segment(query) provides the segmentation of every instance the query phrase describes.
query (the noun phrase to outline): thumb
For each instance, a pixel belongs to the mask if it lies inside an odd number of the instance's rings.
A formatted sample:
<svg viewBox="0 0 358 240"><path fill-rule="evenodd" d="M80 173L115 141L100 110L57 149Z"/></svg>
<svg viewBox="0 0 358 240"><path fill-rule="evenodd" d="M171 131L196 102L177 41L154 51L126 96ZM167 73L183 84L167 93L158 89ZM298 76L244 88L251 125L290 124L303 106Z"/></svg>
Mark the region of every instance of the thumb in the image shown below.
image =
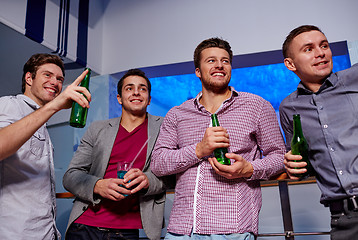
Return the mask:
<svg viewBox="0 0 358 240"><path fill-rule="evenodd" d="M244 159L243 157L237 154L233 153L226 153L226 157L229 157L227 158L232 159L236 161L243 161Z"/></svg>

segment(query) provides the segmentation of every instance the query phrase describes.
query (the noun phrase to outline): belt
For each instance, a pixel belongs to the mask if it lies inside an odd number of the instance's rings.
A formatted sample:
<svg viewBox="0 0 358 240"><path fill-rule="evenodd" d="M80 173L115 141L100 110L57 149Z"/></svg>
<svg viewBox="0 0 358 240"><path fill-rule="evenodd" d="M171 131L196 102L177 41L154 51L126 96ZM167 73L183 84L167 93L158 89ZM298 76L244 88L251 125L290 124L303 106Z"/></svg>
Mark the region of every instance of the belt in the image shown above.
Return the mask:
<svg viewBox="0 0 358 240"><path fill-rule="evenodd" d="M110 228L94 227L98 230L104 232L122 233L132 233L136 234L140 232L139 231L138 229L116 229Z"/></svg>
<svg viewBox="0 0 358 240"><path fill-rule="evenodd" d="M358 196L354 196L347 198L343 199L330 201L329 204L330 209L331 213L340 213L345 211L345 205L347 206L347 210L358 211Z"/></svg>

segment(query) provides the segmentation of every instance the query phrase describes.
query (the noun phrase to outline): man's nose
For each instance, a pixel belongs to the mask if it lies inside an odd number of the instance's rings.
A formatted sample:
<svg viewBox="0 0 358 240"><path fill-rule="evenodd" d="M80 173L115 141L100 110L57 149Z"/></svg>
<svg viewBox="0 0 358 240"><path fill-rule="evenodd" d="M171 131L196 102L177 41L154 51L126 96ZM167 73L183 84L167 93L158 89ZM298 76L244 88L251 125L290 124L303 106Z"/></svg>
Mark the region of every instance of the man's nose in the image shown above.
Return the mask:
<svg viewBox="0 0 358 240"><path fill-rule="evenodd" d="M139 88L134 88L133 93L135 95L139 95L140 93Z"/></svg>
<svg viewBox="0 0 358 240"><path fill-rule="evenodd" d="M315 54L316 56L314 57L324 57L325 55L325 54L324 50L320 47L318 47L317 49L316 47Z"/></svg>
<svg viewBox="0 0 358 240"><path fill-rule="evenodd" d="M223 68L223 63L220 61L216 61L216 63L215 67L218 68Z"/></svg>

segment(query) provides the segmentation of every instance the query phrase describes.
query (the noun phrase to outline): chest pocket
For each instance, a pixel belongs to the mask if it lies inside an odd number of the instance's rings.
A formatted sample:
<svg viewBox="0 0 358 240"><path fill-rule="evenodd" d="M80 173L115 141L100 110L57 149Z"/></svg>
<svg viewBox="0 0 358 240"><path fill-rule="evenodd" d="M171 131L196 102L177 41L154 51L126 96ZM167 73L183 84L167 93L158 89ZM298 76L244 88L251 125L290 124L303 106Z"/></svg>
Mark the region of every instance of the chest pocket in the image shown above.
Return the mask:
<svg viewBox="0 0 358 240"><path fill-rule="evenodd" d="M45 140L45 135L40 133L37 131L31 138L30 149L31 153L35 155L36 156L41 156L43 152L45 144L46 138Z"/></svg>

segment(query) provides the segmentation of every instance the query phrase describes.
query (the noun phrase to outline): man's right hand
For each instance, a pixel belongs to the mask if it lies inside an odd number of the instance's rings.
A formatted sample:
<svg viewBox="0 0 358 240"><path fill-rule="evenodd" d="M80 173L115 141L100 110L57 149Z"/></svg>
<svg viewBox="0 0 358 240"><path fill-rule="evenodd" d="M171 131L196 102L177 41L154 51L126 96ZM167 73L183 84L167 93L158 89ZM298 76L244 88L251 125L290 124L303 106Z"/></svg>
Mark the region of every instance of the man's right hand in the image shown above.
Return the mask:
<svg viewBox="0 0 358 240"><path fill-rule="evenodd" d="M199 159L212 154L215 149L220 148L228 148L229 146L229 136L226 129L220 126L218 127L210 127L206 129L204 136L201 142L200 142L196 145L196 149L195 153Z"/></svg>
<svg viewBox="0 0 358 240"><path fill-rule="evenodd" d="M299 178L293 175L300 174L307 172L307 169L305 168L307 164L306 162L299 160L302 160L302 156L300 155L293 155L290 150L289 152L286 153L284 157L284 163L286 170L287 173L290 178L291 179L295 180L299 180Z"/></svg>
<svg viewBox="0 0 358 240"><path fill-rule="evenodd" d="M91 95L89 91L84 87L78 86L85 77L88 72L87 68L85 71L83 71L81 75L61 93L54 99L45 105L45 107L47 107L51 109L55 112L59 111L59 110L71 108L73 101L78 103L80 106L84 107L89 108L89 103L91 100Z"/></svg>
<svg viewBox="0 0 358 240"><path fill-rule="evenodd" d="M123 179L115 178L111 178L107 179L102 179L97 181L94 188L94 193L98 194L104 198L106 198L115 201L119 201L125 198L124 194L125 195L130 195L131 191L125 188L118 186L124 184Z"/></svg>

